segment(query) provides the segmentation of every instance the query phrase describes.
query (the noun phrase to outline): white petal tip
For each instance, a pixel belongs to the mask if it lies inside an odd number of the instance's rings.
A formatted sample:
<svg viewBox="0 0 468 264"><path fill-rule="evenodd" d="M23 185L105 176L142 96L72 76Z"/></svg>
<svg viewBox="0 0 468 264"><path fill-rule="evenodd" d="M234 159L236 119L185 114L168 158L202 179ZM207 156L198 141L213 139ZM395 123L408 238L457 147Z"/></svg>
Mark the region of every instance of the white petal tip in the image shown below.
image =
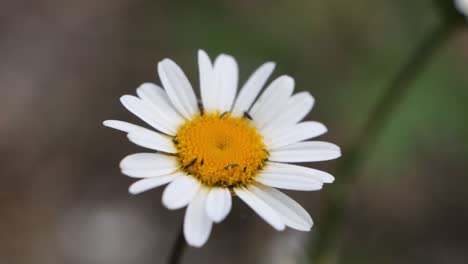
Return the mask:
<svg viewBox="0 0 468 264"><path fill-rule="evenodd" d="M128 190L128 192L132 195L136 195L140 193L141 192L139 192L136 190L131 187L133 186L130 186Z"/></svg>
<svg viewBox="0 0 468 264"><path fill-rule="evenodd" d="M128 164L131 159L132 159L133 155L129 155L125 157L120 161L119 166L120 169L123 170L127 167L126 164Z"/></svg>
<svg viewBox="0 0 468 264"><path fill-rule="evenodd" d="M123 95L120 97L120 101L123 103L130 98L132 98L132 95L129 95L125 94L127 95Z"/></svg>
<svg viewBox="0 0 468 264"><path fill-rule="evenodd" d="M207 214L213 222L217 223L217 224L222 222L226 217L228 215L217 215L209 213L209 212L208 210Z"/></svg>
<svg viewBox="0 0 468 264"><path fill-rule="evenodd" d="M164 64L173 63L173 62L172 60L168 58L165 58L161 60L158 64L158 68L163 66Z"/></svg>
<svg viewBox="0 0 468 264"><path fill-rule="evenodd" d="M142 186L139 182L135 182L128 188L128 192L132 195L135 195L140 194L150 189L145 188L142 188Z"/></svg>
<svg viewBox="0 0 468 264"><path fill-rule="evenodd" d="M165 58L164 59L158 62L157 69L160 76L161 76L161 75L164 71L163 66L164 68L164 64L167 64L168 60L169 59Z"/></svg>
<svg viewBox="0 0 468 264"><path fill-rule="evenodd" d="M318 128L320 131L321 132L320 135L322 135L328 132L328 130L326 126L324 124L316 122L318 123L316 123L318 127Z"/></svg>
<svg viewBox="0 0 468 264"><path fill-rule="evenodd" d="M310 92L306 91L301 92L297 93L300 94L302 96L304 96L304 100L308 101L312 106L315 104L315 99Z"/></svg>
<svg viewBox="0 0 468 264"><path fill-rule="evenodd" d="M218 217L211 215L209 215L210 219L212 219L214 223L215 222L217 224L218 224L225 220L227 216L228 215L220 216L222 217Z"/></svg>
<svg viewBox="0 0 468 264"><path fill-rule="evenodd" d="M139 88L135 89L137 90L137 94L142 91L146 89L152 89L155 85L155 84L148 82L144 82L146 83L143 83L137 87Z"/></svg>
<svg viewBox="0 0 468 264"><path fill-rule="evenodd" d="M276 63L274 62L267 62L263 65L265 65L265 67L268 67L272 72L276 66Z"/></svg>
<svg viewBox="0 0 468 264"><path fill-rule="evenodd" d="M165 200L165 196L163 194L162 200L161 200L164 207L169 210L175 210L180 209L184 207L185 207L185 205L181 207L182 206L177 206L173 205L173 202L166 199Z"/></svg>
<svg viewBox="0 0 468 264"><path fill-rule="evenodd" d="M273 227L275 230L280 231L284 231L286 228L286 226L282 225L284 226L277 227Z"/></svg>
<svg viewBox="0 0 468 264"><path fill-rule="evenodd" d="M113 120L106 120L102 122L103 125L107 127L111 127L112 121Z"/></svg>
<svg viewBox="0 0 468 264"><path fill-rule="evenodd" d="M160 176L162 177L158 177L143 179L133 183L129 188L128 190L130 194L134 195L138 194L154 189L158 187L166 184L172 181L172 176Z"/></svg>
<svg viewBox="0 0 468 264"><path fill-rule="evenodd" d="M217 218L215 217L212 218L213 221L218 224L225 220L227 217L229 213L227 214L226 214L222 216Z"/></svg>
<svg viewBox="0 0 468 264"><path fill-rule="evenodd" d="M164 207L169 210L176 210L185 207L185 204L184 206L174 205L174 202L166 198L168 197L164 195L164 192L161 200Z"/></svg>
<svg viewBox="0 0 468 264"><path fill-rule="evenodd" d="M468 16L468 0L455 0L454 3L456 8L462 15L467 16Z"/></svg>
<svg viewBox="0 0 468 264"><path fill-rule="evenodd" d="M127 170L123 169L122 168L121 166L121 173L128 177L133 178L138 178L136 179L140 178L144 178L142 177L138 177L133 174Z"/></svg>
<svg viewBox="0 0 468 264"><path fill-rule="evenodd" d="M283 75L281 76L277 79L283 82L286 82L288 86L294 86L295 82L294 78L290 77L292 76L287 75Z"/></svg>
<svg viewBox="0 0 468 264"><path fill-rule="evenodd" d="M191 241L186 238L186 241L189 246L197 248L201 248L202 247L206 244L207 240L205 241Z"/></svg>
<svg viewBox="0 0 468 264"><path fill-rule="evenodd" d="M208 57L208 55L206 51L202 49L199 49L198 52L198 56L204 56Z"/></svg>
<svg viewBox="0 0 468 264"><path fill-rule="evenodd" d="M166 204L164 201L162 202L164 207L169 210L175 210L180 209L182 208L176 207L172 207L167 205L167 201Z"/></svg>

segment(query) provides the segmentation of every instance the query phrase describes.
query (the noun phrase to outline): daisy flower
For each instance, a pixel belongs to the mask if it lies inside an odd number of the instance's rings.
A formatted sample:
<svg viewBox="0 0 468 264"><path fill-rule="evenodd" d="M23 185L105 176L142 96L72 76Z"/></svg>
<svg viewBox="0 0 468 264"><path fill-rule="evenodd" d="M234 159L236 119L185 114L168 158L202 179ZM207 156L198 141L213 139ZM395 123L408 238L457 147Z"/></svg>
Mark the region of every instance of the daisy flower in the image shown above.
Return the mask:
<svg viewBox="0 0 468 264"><path fill-rule="evenodd" d="M129 155L121 161L120 166L123 174L140 179L130 186L129 193L136 194L167 184L162 196L162 205L172 210L188 206L185 213L183 232L187 243L192 246L200 247L206 243L211 232L213 223L221 223L231 211L233 196L237 196L276 230L284 230L286 226L300 231L309 231L313 224L311 217L300 205L275 188L304 191L320 190L323 184L333 182L335 177L325 172L288 163L298 163L331 160L341 156L339 147L331 143L307 140L324 134L327 130L322 123L311 121L300 122L312 109L315 99L307 92L300 92L293 95L294 81L290 76L281 76L271 82L259 97L260 92L275 67L274 63L268 62L259 67L249 78L238 93L238 65L233 57L221 53L212 63L206 52L199 50L198 55L201 100L200 105L189 81L179 66L170 59L165 59L158 63L158 74L164 88L152 83L144 83L136 91L138 96L124 95L119 99L126 108L153 128L153 130L121 121L113 120L104 121L104 125L127 133L128 139L139 146L150 149L150 152Z"/></svg>

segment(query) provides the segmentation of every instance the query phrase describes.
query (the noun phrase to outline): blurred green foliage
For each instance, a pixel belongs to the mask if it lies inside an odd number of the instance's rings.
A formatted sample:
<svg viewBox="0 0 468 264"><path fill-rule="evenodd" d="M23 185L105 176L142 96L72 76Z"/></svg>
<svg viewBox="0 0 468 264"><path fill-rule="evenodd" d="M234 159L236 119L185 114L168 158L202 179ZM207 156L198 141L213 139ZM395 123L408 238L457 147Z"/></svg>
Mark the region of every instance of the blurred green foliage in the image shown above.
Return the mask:
<svg viewBox="0 0 468 264"><path fill-rule="evenodd" d="M180 51L180 59L190 61L196 48L204 48L214 55L223 52L234 54L240 62L242 81L246 78L249 72L265 60L274 60L277 64L276 74L290 74L296 79L298 90L310 90L318 100L313 116L331 116L327 121L336 129L330 133L341 134L345 143L349 142L357 132L382 89L393 76L422 36L439 23L437 7L432 1L331 1L327 2L309 1L278 1L230 2L206 1L171 3L168 10L168 31L176 47L170 47ZM404 167L406 161L411 162L410 157L417 153L418 142L434 142L457 138L460 143L466 135L467 122L463 122L464 115L468 110L468 104L463 103L467 96L466 79L461 70L465 62L459 56L459 50L449 50L437 56L432 66L415 83L411 93L401 106L382 138L373 160L369 162L376 169L387 168Z"/></svg>

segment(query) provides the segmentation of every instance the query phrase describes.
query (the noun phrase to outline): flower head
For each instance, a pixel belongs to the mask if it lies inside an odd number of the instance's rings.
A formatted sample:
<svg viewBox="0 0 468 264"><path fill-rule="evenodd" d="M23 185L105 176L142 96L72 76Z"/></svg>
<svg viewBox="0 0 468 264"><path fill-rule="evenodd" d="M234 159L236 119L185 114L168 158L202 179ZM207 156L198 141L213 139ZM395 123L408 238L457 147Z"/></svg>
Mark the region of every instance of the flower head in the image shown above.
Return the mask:
<svg viewBox="0 0 468 264"><path fill-rule="evenodd" d="M337 158L341 155L339 147L331 143L308 140L326 133L326 127L318 122L301 120L310 112L314 103L313 97L307 91L293 94L294 80L288 76L281 76L274 80L256 100L261 90L274 69L274 64L270 62L262 65L252 74L237 94L238 78L238 67L234 58L228 55L219 55L213 63L204 51L199 51L198 58L200 77L201 107L198 102L191 84L181 69L172 60L164 59L158 65L158 72L164 89L152 83L144 83L137 90L137 96L123 95L120 100L125 107L152 127L156 131L121 121L107 120L104 125L127 133L129 140L138 145L149 149L154 152L133 154L124 158L120 164L123 174L140 179L129 187L129 193L136 194L167 184L162 197L162 204L169 209L178 209L187 206L184 222L184 235L188 244L199 247L205 244L209 237L213 223L222 222L231 210L233 196L237 196L276 230L283 230L286 226L303 231L309 231L312 226L312 218L300 205L275 188L306 191L320 190L323 184L333 182L334 177L326 172L287 163L297 163L329 160Z"/></svg>

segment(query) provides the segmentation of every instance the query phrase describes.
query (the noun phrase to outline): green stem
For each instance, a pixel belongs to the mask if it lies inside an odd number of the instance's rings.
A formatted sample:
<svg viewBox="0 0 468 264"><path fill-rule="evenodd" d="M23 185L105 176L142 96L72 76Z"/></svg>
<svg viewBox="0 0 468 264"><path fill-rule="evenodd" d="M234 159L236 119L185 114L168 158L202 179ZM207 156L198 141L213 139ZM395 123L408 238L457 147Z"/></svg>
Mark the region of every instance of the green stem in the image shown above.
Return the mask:
<svg viewBox="0 0 468 264"><path fill-rule="evenodd" d="M181 260L181 258L187 246L183 233L183 225L181 225L178 232L177 237L171 250L171 252L167 263L170 264L179 264Z"/></svg>
<svg viewBox="0 0 468 264"><path fill-rule="evenodd" d="M333 192L329 192L325 200L325 210L317 222L320 223L320 227L316 229L315 236L310 246L310 263L318 264L325 263L331 263L338 259L339 237L340 232L347 213L347 206L346 202L352 189L352 185L355 181L359 174L359 168L361 168L382 132L390 120L400 102L408 92L411 82L415 80L423 70L438 49L449 37L458 24L452 20L448 20L424 38L421 43L410 57L408 62L402 68L386 89L376 104L375 109L371 111L368 119L358 136L353 145L345 150L342 158L338 164L336 172L337 180L333 187Z"/></svg>

